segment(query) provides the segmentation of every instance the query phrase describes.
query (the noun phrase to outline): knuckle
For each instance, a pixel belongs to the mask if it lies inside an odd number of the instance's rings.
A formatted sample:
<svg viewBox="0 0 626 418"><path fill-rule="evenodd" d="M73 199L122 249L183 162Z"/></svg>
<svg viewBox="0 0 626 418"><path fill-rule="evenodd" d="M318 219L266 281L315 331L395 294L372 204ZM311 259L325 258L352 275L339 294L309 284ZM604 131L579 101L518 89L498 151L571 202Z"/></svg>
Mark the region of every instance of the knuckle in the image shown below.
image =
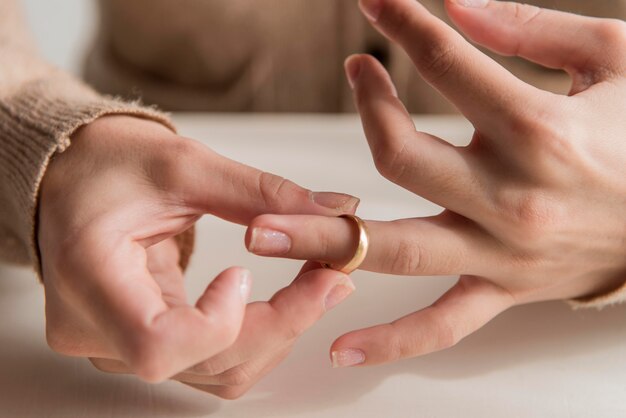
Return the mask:
<svg viewBox="0 0 626 418"><path fill-rule="evenodd" d="M405 142L396 140L388 140L386 141L376 142L382 144L377 149L374 158L375 165L379 173L390 181L395 182L399 181L403 176L406 170L405 151Z"/></svg>
<svg viewBox="0 0 626 418"><path fill-rule="evenodd" d="M138 337L131 342L131 346L128 351L128 359L127 363L132 371L140 378L145 381L151 383L159 383L169 378L171 373L169 373L170 365L170 358L164 353L162 340L156 332L152 331L137 332Z"/></svg>
<svg viewBox="0 0 626 418"><path fill-rule="evenodd" d="M421 57L422 67L422 71L425 77L431 82L435 82L444 78L448 75L457 64L458 58L455 49L448 43L438 39L433 45L433 47L425 49Z"/></svg>
<svg viewBox="0 0 626 418"><path fill-rule="evenodd" d="M550 163L556 161L569 165L573 161L578 160L577 153L577 147L578 139L584 129L575 122L573 117L563 117L565 106L558 106L560 114L548 109L543 109L520 117L511 123L511 129L521 141L522 146L532 153L536 162Z"/></svg>
<svg viewBox="0 0 626 418"><path fill-rule="evenodd" d="M533 193L528 193L518 198L513 207L511 213L517 222L524 227L533 231L540 231L546 224L549 217L544 200L540 195Z"/></svg>
<svg viewBox="0 0 626 418"><path fill-rule="evenodd" d="M603 19L596 25L596 35L603 44L622 49L626 42L626 22L618 19Z"/></svg>
<svg viewBox="0 0 626 418"><path fill-rule="evenodd" d="M395 7L388 7L384 10L389 11L384 13L381 19L386 20L386 29L392 37L397 38L405 37L409 34L414 33L415 24L413 11L409 8Z"/></svg>
<svg viewBox="0 0 626 418"><path fill-rule="evenodd" d="M536 245L542 241L550 232L558 218L558 212L552 203L541 193L537 191L528 191L511 198L506 197L501 201L500 210L506 223L514 226L515 233L508 237L521 246Z"/></svg>
<svg viewBox="0 0 626 418"><path fill-rule="evenodd" d="M258 188L261 198L265 205L279 211L284 206L286 201L285 197L289 197L290 199L299 194L308 199L308 192L305 190L298 187L293 183L286 179L263 171L259 176L258 183Z"/></svg>
<svg viewBox="0 0 626 418"><path fill-rule="evenodd" d="M395 272L395 274L415 274L425 270L428 264L425 260L425 256L424 249L416 242L407 238L402 238L396 242L396 245L390 258L391 262L391 271Z"/></svg>
<svg viewBox="0 0 626 418"><path fill-rule="evenodd" d="M521 27L526 27L539 17L543 13L543 9L539 7L533 5L517 3L509 3L514 9L514 17L517 23Z"/></svg>
<svg viewBox="0 0 626 418"><path fill-rule="evenodd" d="M539 126L535 128L535 136L541 143L544 153L560 159L568 160L573 153L573 141L576 130L571 123L563 121L561 117L555 117L549 116L541 122Z"/></svg>
<svg viewBox="0 0 626 418"><path fill-rule="evenodd" d="M425 24L420 21L421 17L417 16L413 8L405 7L388 7L392 11L381 18L385 21L385 29L393 38L398 39L403 46L409 51L424 77L429 81L435 81L446 76L455 65L458 59L458 55L451 39L455 34L448 28L438 24ZM422 41L415 43L416 37Z"/></svg>
<svg viewBox="0 0 626 418"><path fill-rule="evenodd" d="M521 34L527 31L529 26L543 13L542 9L534 5L515 3L505 3L504 6L508 7L514 20L516 28ZM515 41L511 43L506 52L509 55L517 56L521 54L521 49L523 42L517 37L512 37Z"/></svg>

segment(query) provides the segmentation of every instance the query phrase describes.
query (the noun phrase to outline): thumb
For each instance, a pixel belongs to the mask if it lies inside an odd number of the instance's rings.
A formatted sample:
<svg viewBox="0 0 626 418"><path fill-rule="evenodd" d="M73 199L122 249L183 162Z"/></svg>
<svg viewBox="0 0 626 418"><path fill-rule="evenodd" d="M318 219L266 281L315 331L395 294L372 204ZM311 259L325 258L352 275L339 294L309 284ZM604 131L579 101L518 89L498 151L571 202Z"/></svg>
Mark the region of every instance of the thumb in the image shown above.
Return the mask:
<svg viewBox="0 0 626 418"><path fill-rule="evenodd" d="M451 19L472 40L500 54L510 56L519 56L547 67L566 70L574 77L580 74L606 69L607 64L616 61L607 56L607 51L621 51L626 34L625 23L618 20L594 18L546 9L521 3L490 0L446 0L446 8Z"/></svg>

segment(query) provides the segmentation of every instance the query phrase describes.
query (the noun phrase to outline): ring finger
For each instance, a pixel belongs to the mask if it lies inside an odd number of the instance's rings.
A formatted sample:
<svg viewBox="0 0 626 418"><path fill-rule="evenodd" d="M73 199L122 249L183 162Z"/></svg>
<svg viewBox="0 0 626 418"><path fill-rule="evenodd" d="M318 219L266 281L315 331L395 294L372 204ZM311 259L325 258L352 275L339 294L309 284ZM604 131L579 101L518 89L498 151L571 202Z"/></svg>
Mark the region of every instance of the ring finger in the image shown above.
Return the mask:
<svg viewBox="0 0 626 418"><path fill-rule="evenodd" d="M489 276L493 271L494 266L502 266L506 255L501 244L485 232L476 223L451 212L445 212L440 215L429 218L406 219L388 222L366 221L370 237L369 251L359 269L401 275L450 275L467 274ZM263 215L253 220L246 235L246 244L249 251L258 255L287 258L312 260L338 265L345 265L354 256L358 242L358 231L353 222L347 219L304 215Z"/></svg>

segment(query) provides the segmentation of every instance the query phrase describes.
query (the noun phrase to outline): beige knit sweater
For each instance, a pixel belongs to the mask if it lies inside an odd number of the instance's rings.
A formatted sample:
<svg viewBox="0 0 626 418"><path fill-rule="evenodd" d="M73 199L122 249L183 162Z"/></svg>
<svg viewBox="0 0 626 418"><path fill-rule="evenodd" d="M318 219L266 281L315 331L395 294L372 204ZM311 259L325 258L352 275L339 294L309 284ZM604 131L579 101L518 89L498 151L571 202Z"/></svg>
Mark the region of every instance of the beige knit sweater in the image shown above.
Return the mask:
<svg viewBox="0 0 626 418"><path fill-rule="evenodd" d="M101 21L98 39L86 61L85 74L87 81L100 91L133 98L139 95L147 102L169 110L338 112L353 111L352 94L345 80L342 67L344 59L352 53L370 52L382 59L391 73L402 100L413 113L452 113L455 109L420 78L404 51L381 37L362 16L354 0L99 0ZM568 92L569 78L559 71L549 70L521 59L493 57L521 78L539 87L558 92ZM626 0L524 0L528 3L591 15L626 18ZM445 18L443 0L419 0L437 15Z"/></svg>
<svg viewBox="0 0 626 418"><path fill-rule="evenodd" d="M375 33L358 12L355 0L233 0L223 1L185 0L183 8L178 0L100 0L101 18L100 34L86 61L85 74L88 81L103 92L130 98L140 95L145 102L174 110L251 111L313 111L338 112L352 110L351 94L346 85L341 67L345 57L352 52L370 52L382 59L390 70L409 109L415 112L445 112L454 110L420 80L405 54ZM0 0L0 259L39 266L35 234L38 188L52 155L68 148L72 134L81 126L105 114L131 114L172 126L165 115L136 103L101 96L81 82L54 68L41 59L26 28L16 0ZM626 17L626 0L534 0L541 5L605 16ZM568 81L562 74L545 70L521 60L497 58L522 78L542 87L557 91L566 91ZM626 300L626 288L576 306L600 306ZM192 232L179 239L184 265L191 250ZM443 16L442 1L425 0L437 15Z"/></svg>
<svg viewBox="0 0 626 418"><path fill-rule="evenodd" d="M158 111L132 103L101 96L81 82L62 72L42 60L28 32L16 0L0 0L0 260L33 265L38 272L39 262L36 241L37 198L39 186L51 157L56 152L63 152L70 144L70 137L78 128L101 116L109 114L128 114L157 121L174 129L166 116ZM186 264L191 248L193 230L178 239L181 244L181 266Z"/></svg>

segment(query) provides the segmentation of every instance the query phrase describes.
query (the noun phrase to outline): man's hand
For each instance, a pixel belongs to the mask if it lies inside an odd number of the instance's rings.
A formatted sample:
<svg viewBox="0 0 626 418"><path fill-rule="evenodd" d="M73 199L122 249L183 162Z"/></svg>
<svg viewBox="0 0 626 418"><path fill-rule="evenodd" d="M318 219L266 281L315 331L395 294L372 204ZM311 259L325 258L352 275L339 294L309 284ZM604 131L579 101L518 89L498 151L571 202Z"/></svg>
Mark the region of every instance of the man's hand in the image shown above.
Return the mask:
<svg viewBox="0 0 626 418"><path fill-rule="evenodd" d="M218 275L195 304L188 304L183 285L183 274L179 266L179 253L174 237L189 229L204 214L213 214L229 221L246 224L255 216L265 213L306 213L332 216L354 211L359 200L346 195L330 193L313 193L277 176L262 172L222 157L197 142L177 136L157 123L126 116L112 116L102 118L84 127L74 136L72 146L53 160L42 183L38 234L46 298L47 342L56 351L66 355L116 360L144 380L158 382L178 374L222 352L236 341L244 321L251 321L246 305L251 283L250 272L240 268L231 268ZM317 293L341 279L335 275L310 272Z"/></svg>
<svg viewBox="0 0 626 418"><path fill-rule="evenodd" d="M417 132L384 68L370 56L354 56L347 61L346 68L376 166L387 179L447 209L438 216L385 222L368 222L371 238L370 250L362 269L406 275L461 275L460 281L432 306L387 324L347 333L331 346L336 366L381 364L450 347L513 305L556 299L584 298L605 294L623 285L626 278L626 22L589 18L514 3L494 1L447 0L446 5L450 16L469 37L501 54L521 56L549 67L566 70L574 81L569 97L541 91L517 79L413 0L361 0L362 8L377 29L407 50L422 76L452 102L472 122L476 130L469 147L456 147L427 133ZM264 215L253 221L248 232L248 248L257 254L316 260L339 264L351 259L356 240L350 221L328 217ZM271 241L277 237L290 244L281 253L272 249Z"/></svg>

